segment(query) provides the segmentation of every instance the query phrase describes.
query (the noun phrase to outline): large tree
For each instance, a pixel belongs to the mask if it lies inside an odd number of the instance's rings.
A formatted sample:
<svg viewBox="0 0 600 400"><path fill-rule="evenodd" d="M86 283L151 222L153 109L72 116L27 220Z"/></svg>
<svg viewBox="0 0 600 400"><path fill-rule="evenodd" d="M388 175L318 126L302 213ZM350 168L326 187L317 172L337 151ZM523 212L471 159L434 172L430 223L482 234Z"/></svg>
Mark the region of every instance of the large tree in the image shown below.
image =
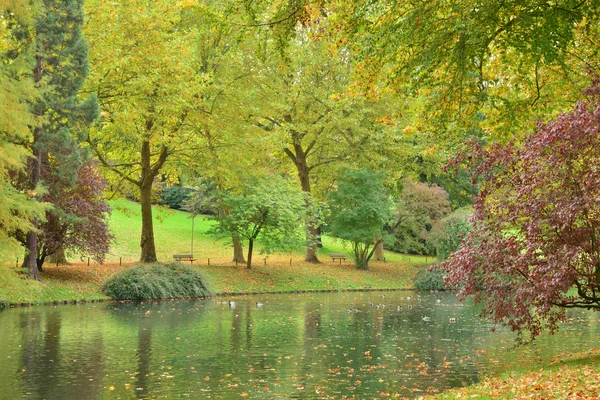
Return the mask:
<svg viewBox="0 0 600 400"><path fill-rule="evenodd" d="M529 331L534 338L546 327L553 332L565 317L565 308L600 309L600 185L600 104L596 98L591 104L580 103L573 112L560 115L554 122L538 125L537 131L526 139L522 146L514 144L491 146L463 155L474 168L473 172L482 179L481 190L474 202L473 229L461 247L443 266L451 283L458 288L460 297L473 296L476 302L483 304L482 314L491 317L494 322L507 325L520 334ZM598 86L589 91L600 95Z"/></svg>
<svg viewBox="0 0 600 400"><path fill-rule="evenodd" d="M116 3L94 0L88 2L89 18L86 29L91 45L92 74L88 89L96 93L100 101L102 120L89 134L88 142L103 166L113 188L122 189L124 185L132 186L140 200L142 213L141 262L153 262L157 260L152 219L152 201L153 185L158 175L177 176L175 164L167 162L177 154L186 154L191 159L200 156L196 132L194 128L203 97L203 89L210 78L210 73L203 70L201 55L196 50L199 27L187 18L198 12L197 3L185 0L148 2L134 1Z"/></svg>
<svg viewBox="0 0 600 400"><path fill-rule="evenodd" d="M300 188L306 193L322 198L323 194L340 173L340 169L350 163L355 165L368 158L374 148L373 144L385 140L384 130L386 125L377 121L385 115L381 104L347 94L348 86L351 80L353 67L346 52L332 49L325 36L319 36L319 27L298 28L296 35L288 42L284 57L272 56L259 63L252 81L255 87L252 91L248 120L263 130L261 136L278 147L278 152L275 156L284 160L297 174ZM316 254L318 233L317 228L322 223L307 213L307 242L305 262L319 262ZM318 182L321 188L315 192L315 187Z"/></svg>

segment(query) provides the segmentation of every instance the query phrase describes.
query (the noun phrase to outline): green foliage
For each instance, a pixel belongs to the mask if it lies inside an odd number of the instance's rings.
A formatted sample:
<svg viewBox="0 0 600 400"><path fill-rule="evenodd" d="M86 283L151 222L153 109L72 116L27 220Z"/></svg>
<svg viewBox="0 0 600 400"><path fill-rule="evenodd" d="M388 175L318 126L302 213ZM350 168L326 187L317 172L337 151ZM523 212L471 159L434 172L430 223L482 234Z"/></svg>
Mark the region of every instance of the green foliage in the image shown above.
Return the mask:
<svg viewBox="0 0 600 400"><path fill-rule="evenodd" d="M444 283L444 279L445 275L443 271L436 269L422 268L416 275L413 281L414 286L416 289L425 291L430 290L447 290L448 288Z"/></svg>
<svg viewBox="0 0 600 400"><path fill-rule="evenodd" d="M469 208L461 208L453 212L441 220L440 224L434 228L432 240L435 246L438 261L444 261L454 252L459 248L463 240L471 230L471 223L467 220L473 211Z"/></svg>
<svg viewBox="0 0 600 400"><path fill-rule="evenodd" d="M552 2L532 0L507 1L499 0L480 1L474 0L452 1L438 0L415 2L345 0L336 2L338 6L332 19L338 23L331 27L342 30L342 43L351 43L358 62L357 84L362 90L377 92L385 82L398 90L418 96L424 101L423 122L437 125L437 133L464 134L474 127L495 128L493 134L508 138L543 115L551 114L576 98L587 83L586 70L598 70L598 1L561 0Z"/></svg>
<svg viewBox="0 0 600 400"><path fill-rule="evenodd" d="M17 33L33 28L34 20L39 8L37 3L16 0L9 2L0 2L0 103L2 108L0 112L0 200L0 258L19 250L19 242L13 238L18 231L27 231L32 228L31 219L43 217L44 205L38 204L33 196L35 191L26 192L18 189L14 181L15 173L23 172L28 154L25 144L31 140L31 129L38 125L39 121L30 111L28 102L40 98L41 91L34 84L31 73L33 66L31 55L34 46Z"/></svg>
<svg viewBox="0 0 600 400"><path fill-rule="evenodd" d="M340 178L337 189L331 196L330 206L332 215L331 232L339 238L351 241L356 265L359 269L368 269L368 263L373 254L374 246L374 236L391 217L391 205L382 183L383 175L367 170L359 170L347 173ZM369 251L373 245L373 250Z"/></svg>
<svg viewBox="0 0 600 400"><path fill-rule="evenodd" d="M191 196L191 189L177 185L172 185L174 186L167 187L162 190L160 204L165 205L173 209L177 209L178 210L182 208L183 204L189 200Z"/></svg>
<svg viewBox="0 0 600 400"><path fill-rule="evenodd" d="M177 298L190 298L210 296L210 291L204 277L200 274L196 268L179 263L161 264L156 264L135 266L116 274L104 283L102 288L103 292L114 299L125 300L162 299Z"/></svg>
<svg viewBox="0 0 600 400"><path fill-rule="evenodd" d="M240 195L229 195L225 197L224 202L229 214L223 219L222 228L228 232L237 232L242 239L248 240L248 268L250 268L254 241L259 237L263 246L263 252L269 253L275 250L291 249L303 243L303 234L302 225L306 204L305 196L287 180L276 175L272 175L246 183Z"/></svg>
<svg viewBox="0 0 600 400"><path fill-rule="evenodd" d="M212 215L222 213L221 208L221 202L220 193L215 183L209 180L199 179L190 191L188 198L182 203L181 208L195 215L201 214Z"/></svg>

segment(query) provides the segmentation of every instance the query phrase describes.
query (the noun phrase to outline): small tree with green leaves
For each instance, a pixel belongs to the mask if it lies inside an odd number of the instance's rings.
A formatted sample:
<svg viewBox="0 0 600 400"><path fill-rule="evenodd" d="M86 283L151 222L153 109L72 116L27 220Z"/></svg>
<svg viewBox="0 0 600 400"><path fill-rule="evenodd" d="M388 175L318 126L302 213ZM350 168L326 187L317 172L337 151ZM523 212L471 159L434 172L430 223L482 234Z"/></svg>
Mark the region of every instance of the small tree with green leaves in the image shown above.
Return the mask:
<svg viewBox="0 0 600 400"><path fill-rule="evenodd" d="M374 242L374 236L391 217L391 204L384 188L382 175L368 170L360 170L347 173L340 178L337 190L332 194L330 204L332 216L331 231L337 237L351 242L357 269L368 269L368 263L373 255L375 247L382 239Z"/></svg>
<svg viewBox="0 0 600 400"><path fill-rule="evenodd" d="M304 237L303 221L306 205L304 195L298 190L293 187L289 181L277 176L268 176L261 179L251 181L244 186L240 194L225 196L224 203L230 212L223 220L223 230L230 233L237 232L241 239L248 240L247 268L251 269L254 244L258 238L261 242L264 252L269 253L273 251L292 248L305 244Z"/></svg>

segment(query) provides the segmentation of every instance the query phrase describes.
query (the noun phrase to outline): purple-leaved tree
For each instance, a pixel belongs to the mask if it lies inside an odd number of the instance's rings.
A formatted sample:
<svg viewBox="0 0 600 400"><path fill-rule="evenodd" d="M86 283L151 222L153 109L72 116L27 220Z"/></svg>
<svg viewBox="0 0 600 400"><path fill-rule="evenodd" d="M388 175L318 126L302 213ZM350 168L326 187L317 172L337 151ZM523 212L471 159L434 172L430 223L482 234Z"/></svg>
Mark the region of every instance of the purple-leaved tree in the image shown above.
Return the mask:
<svg viewBox="0 0 600 400"><path fill-rule="evenodd" d="M597 96L599 90L596 84L588 92L594 100L589 103L580 102L572 112L560 115L554 122L538 125L536 132L526 139L522 145L493 145L486 149L478 145L475 150L458 157L453 163L467 162L475 176L481 180L481 190L474 202L473 229L458 251L441 266L448 274L449 283L459 288L459 297L471 296L478 302L483 304L482 315L489 316L495 323L508 326L519 333L519 339L524 340L523 333L530 333L532 340L545 329L554 332L565 317L565 308L600 309L600 103Z"/></svg>
<svg viewBox="0 0 600 400"><path fill-rule="evenodd" d="M63 252L84 256L90 256L96 261L101 263L109 249L110 241L112 237L108 229L108 220L110 208L104 197L106 182L97 169L94 162L88 161L77 172L77 179L73 188L50 184L54 189L42 199L55 205L46 215L48 221L40 225L39 245L36 261L40 271L44 262L49 256L56 256ZM44 178L51 183L53 178L49 171L41 171Z"/></svg>

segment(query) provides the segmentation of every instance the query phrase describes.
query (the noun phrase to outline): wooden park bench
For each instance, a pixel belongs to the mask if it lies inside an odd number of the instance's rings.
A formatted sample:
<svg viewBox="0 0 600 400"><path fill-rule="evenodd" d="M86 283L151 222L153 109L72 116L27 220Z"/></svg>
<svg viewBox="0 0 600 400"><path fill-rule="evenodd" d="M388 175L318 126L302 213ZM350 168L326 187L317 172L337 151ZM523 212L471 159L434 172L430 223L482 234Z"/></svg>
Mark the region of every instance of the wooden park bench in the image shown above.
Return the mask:
<svg viewBox="0 0 600 400"><path fill-rule="evenodd" d="M338 253L332 253L328 255L331 257L331 258L334 263L336 259L339 259L340 261L340 266L343 260L344 261L346 260L346 256L344 254Z"/></svg>
<svg viewBox="0 0 600 400"><path fill-rule="evenodd" d="M173 257L177 262L184 261L190 261L190 265L195 260L192 254L174 254Z"/></svg>

